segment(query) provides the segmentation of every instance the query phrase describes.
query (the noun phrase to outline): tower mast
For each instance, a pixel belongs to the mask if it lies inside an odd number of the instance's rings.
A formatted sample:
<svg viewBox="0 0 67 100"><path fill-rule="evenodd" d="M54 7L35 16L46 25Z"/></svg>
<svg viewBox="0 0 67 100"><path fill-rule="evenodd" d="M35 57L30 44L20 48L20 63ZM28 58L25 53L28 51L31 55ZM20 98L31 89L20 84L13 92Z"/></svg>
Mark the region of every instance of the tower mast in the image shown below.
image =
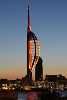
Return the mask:
<svg viewBox="0 0 67 100"><path fill-rule="evenodd" d="M29 5L28 7L28 29L27 30L28 32L31 31L30 19L29 10Z"/></svg>
<svg viewBox="0 0 67 100"><path fill-rule="evenodd" d="M28 84L31 85L32 79L32 73L30 69L30 60L29 62L30 54L29 55L30 48L29 39L29 35L28 35L31 31L30 21L29 10L29 5L28 7L28 21L27 34L27 74L28 80Z"/></svg>

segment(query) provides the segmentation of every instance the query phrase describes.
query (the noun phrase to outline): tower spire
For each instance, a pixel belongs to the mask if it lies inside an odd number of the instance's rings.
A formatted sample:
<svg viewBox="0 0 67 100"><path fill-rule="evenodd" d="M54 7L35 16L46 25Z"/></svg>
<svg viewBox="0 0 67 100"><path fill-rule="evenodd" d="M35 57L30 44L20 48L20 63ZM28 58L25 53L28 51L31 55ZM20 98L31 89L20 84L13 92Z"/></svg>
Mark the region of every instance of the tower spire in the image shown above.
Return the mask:
<svg viewBox="0 0 67 100"><path fill-rule="evenodd" d="M31 31L30 19L29 12L29 5L28 7L28 32Z"/></svg>

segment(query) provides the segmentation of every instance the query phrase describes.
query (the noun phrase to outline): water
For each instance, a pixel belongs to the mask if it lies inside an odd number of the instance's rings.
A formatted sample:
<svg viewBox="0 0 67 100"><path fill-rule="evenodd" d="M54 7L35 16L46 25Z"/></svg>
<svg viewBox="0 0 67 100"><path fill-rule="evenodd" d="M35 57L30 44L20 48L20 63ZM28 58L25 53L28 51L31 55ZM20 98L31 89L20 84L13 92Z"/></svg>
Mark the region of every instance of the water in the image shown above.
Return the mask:
<svg viewBox="0 0 67 100"><path fill-rule="evenodd" d="M38 92L19 92L18 95L18 100L40 100L38 96Z"/></svg>
<svg viewBox="0 0 67 100"><path fill-rule="evenodd" d="M27 92L19 92L18 95L18 100L27 100Z"/></svg>
<svg viewBox="0 0 67 100"><path fill-rule="evenodd" d="M40 100L40 97L39 99L38 94L41 92L19 92L18 95L18 100ZM63 97L67 96L67 91L57 91L60 93L61 97Z"/></svg>
<svg viewBox="0 0 67 100"><path fill-rule="evenodd" d="M61 97L66 97L67 95L67 91L61 90L62 91L57 91L60 93Z"/></svg>

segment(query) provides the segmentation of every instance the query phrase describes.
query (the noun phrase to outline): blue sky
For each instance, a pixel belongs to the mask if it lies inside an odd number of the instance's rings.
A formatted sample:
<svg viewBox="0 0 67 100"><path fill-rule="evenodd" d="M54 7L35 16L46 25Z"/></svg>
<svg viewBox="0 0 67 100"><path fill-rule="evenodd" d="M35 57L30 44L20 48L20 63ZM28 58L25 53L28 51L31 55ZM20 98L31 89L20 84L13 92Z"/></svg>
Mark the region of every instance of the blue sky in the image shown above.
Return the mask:
<svg viewBox="0 0 67 100"><path fill-rule="evenodd" d="M11 79L20 78L26 75L26 60L27 62L26 55L27 57L26 51L27 53L26 49L27 29L27 9L28 3L30 6L30 14L31 26L32 30L36 35L39 41L40 41L41 49L41 56L43 60L43 66L44 76L47 74L61 74L67 77L67 0L29 0L29 3L28 0L0 0L0 78L6 78Z"/></svg>

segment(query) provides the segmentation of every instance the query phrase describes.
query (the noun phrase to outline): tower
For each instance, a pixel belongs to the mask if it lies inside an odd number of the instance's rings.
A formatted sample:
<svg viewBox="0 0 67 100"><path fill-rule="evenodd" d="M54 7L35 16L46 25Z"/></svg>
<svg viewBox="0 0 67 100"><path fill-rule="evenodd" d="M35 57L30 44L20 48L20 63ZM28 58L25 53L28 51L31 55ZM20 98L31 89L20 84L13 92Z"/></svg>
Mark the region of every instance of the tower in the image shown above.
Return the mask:
<svg viewBox="0 0 67 100"><path fill-rule="evenodd" d="M28 21L27 34L27 72L28 84L31 85L32 79L32 72L33 68L35 68L37 66L39 65L37 64L40 60L39 61L40 55L40 44L37 38L33 32L32 33L30 22L29 8L29 5L28 7ZM38 69L39 71L39 68ZM36 71L37 73L37 70Z"/></svg>

